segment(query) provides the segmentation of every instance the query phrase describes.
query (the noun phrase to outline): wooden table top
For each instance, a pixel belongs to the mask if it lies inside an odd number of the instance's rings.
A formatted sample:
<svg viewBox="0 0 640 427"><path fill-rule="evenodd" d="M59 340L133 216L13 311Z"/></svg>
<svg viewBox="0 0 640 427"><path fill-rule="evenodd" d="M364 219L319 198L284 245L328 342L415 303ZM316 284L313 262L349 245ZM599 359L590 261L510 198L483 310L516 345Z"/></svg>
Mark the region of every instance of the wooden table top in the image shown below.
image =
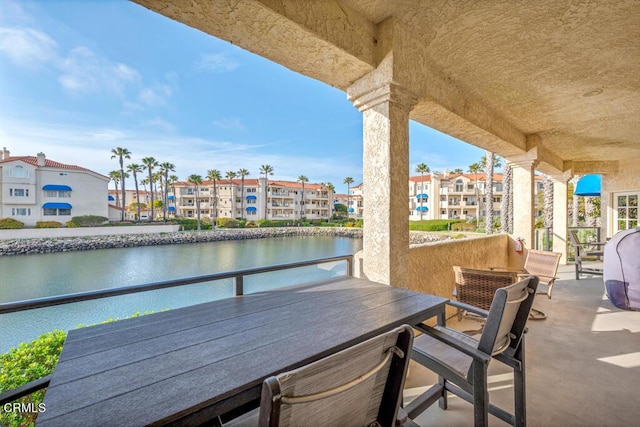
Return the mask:
<svg viewBox="0 0 640 427"><path fill-rule="evenodd" d="M258 399L263 379L322 358L402 324L413 325L443 312L446 299L349 277L328 280L226 299L120 321L70 331L44 400L47 410L38 417L37 426L75 426L104 425L131 426L177 424L194 425Z"/></svg>

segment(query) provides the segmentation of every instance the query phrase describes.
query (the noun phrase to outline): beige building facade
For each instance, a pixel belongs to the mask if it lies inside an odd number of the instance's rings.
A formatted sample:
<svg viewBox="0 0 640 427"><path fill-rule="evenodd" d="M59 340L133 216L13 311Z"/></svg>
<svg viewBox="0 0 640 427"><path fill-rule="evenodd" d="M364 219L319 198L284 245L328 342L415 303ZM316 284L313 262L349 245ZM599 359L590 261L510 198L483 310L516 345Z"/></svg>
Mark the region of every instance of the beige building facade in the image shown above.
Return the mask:
<svg viewBox="0 0 640 427"><path fill-rule="evenodd" d="M79 166L60 163L46 158L45 153L39 153L35 156L12 156L6 148L2 150L0 162L0 218L13 218L30 227L41 221L54 221L64 224L75 216L94 215L108 218L108 185L110 178Z"/></svg>

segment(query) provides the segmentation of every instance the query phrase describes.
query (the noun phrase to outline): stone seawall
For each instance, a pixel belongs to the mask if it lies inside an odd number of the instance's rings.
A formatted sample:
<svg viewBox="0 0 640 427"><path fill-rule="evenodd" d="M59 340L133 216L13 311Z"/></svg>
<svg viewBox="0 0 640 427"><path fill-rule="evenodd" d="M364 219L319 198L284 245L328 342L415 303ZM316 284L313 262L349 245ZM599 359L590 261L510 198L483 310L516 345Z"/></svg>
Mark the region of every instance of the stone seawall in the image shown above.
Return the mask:
<svg viewBox="0 0 640 427"><path fill-rule="evenodd" d="M161 245L196 243L220 241L296 236L324 236L358 238L362 238L362 229L356 228L310 227L291 227L289 228L267 228L202 231L143 234L133 234L63 238L41 238L4 240L0 242L0 256L62 252L114 248L122 248Z"/></svg>
<svg viewBox="0 0 640 427"><path fill-rule="evenodd" d="M291 227L287 228L269 228L216 230L212 231L201 231L143 234L133 234L63 238L47 238L17 239L0 241L0 256L35 254L89 250L100 249L196 243L278 237L301 236L322 236L335 237L362 238L362 229L358 228L328 227ZM412 245L438 241L449 238L446 236L429 234L425 233L410 232L410 241Z"/></svg>

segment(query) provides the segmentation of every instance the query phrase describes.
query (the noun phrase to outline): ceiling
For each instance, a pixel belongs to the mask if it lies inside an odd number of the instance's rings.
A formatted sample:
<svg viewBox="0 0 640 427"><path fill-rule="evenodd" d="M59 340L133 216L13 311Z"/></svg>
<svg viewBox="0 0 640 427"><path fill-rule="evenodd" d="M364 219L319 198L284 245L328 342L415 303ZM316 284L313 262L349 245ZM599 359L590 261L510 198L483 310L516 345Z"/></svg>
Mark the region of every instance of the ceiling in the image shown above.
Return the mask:
<svg viewBox="0 0 640 427"><path fill-rule="evenodd" d="M330 1L278 0L195 0L176 2L169 0L135 0L141 4L169 17L236 44L299 72L345 90L354 82L376 69L385 55L393 50L398 81L416 94L420 101L411 114L412 119L507 157L537 151L542 172L554 173L569 170L576 172L616 172L619 159L640 159L640 3L636 0L599 1L515 0L468 1L434 0L425 1L349 0Z"/></svg>

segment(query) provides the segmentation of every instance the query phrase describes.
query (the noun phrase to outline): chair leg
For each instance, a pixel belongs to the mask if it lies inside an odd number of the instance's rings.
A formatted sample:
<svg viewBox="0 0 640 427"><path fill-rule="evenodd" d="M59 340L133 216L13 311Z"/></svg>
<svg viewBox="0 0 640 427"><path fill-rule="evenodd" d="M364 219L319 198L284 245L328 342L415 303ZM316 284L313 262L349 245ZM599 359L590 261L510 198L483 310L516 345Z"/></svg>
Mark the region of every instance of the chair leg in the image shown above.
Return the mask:
<svg viewBox="0 0 640 427"><path fill-rule="evenodd" d="M439 407L445 411L448 407L448 399L447 395L446 382L447 382L445 378L439 375L438 380L438 384L442 386L443 388L442 395L443 396L439 398Z"/></svg>
<svg viewBox="0 0 640 427"><path fill-rule="evenodd" d="M483 427L488 425L488 413L489 399L487 375L488 375L488 365L478 361L473 361L473 382L474 418L474 425L477 427Z"/></svg>
<svg viewBox="0 0 640 427"><path fill-rule="evenodd" d="M525 340L523 335L519 348L513 357L520 361L519 367L514 367L514 427L526 427L526 386L525 351Z"/></svg>

